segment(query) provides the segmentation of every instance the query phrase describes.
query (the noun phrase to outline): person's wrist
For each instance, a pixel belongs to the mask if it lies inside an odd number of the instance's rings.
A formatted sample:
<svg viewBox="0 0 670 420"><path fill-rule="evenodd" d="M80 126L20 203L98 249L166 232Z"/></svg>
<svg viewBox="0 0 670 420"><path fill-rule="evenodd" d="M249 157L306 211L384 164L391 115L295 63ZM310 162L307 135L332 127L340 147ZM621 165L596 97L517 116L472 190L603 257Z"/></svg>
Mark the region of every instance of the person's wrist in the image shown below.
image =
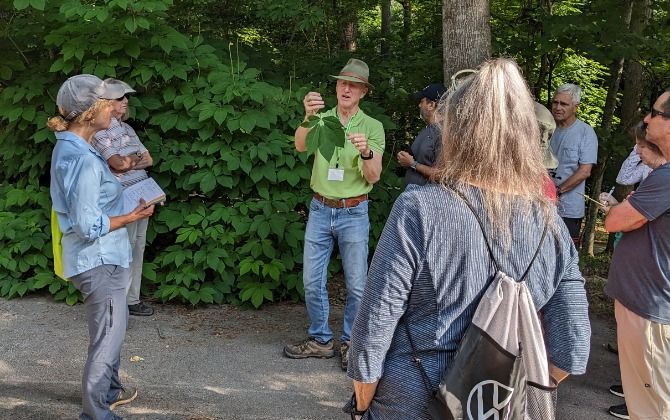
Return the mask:
<svg viewBox="0 0 670 420"><path fill-rule="evenodd" d="M417 171L417 167L418 163L415 159L410 166L412 170Z"/></svg>

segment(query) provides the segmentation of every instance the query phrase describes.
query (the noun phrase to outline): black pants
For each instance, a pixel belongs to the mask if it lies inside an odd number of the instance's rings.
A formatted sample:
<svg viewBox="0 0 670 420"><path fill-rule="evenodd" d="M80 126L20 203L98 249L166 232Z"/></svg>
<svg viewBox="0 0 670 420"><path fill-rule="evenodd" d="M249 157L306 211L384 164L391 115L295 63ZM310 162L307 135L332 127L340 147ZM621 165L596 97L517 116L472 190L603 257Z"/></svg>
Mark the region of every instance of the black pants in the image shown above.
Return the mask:
<svg viewBox="0 0 670 420"><path fill-rule="evenodd" d="M562 219L567 227L571 237L577 249L579 249L580 243L580 236L581 226L583 218L569 218L563 217Z"/></svg>

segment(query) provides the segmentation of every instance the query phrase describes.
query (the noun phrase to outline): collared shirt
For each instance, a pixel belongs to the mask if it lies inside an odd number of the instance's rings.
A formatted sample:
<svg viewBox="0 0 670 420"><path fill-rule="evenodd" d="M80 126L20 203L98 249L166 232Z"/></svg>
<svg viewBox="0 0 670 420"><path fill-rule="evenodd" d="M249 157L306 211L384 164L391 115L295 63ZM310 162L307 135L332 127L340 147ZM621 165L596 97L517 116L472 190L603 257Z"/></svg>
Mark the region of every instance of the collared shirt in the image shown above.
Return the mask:
<svg viewBox="0 0 670 420"><path fill-rule="evenodd" d="M106 161L85 140L70 131L56 133L57 142L52 154L50 193L62 234L63 262L64 276L68 278L104 264L119 265L127 269L132 259L130 245L126 229L122 228L110 232L110 217L123 215L122 186L109 169Z"/></svg>
<svg viewBox="0 0 670 420"><path fill-rule="evenodd" d="M652 169L641 161L635 146L627 158L622 164L616 179L616 183L623 185L634 185L639 183L647 177L651 173Z"/></svg>
<svg viewBox="0 0 670 420"><path fill-rule="evenodd" d="M551 150L559 161L559 166L552 172L555 184L559 186L578 170L579 165L586 164L596 164L598 145L597 137L592 127L581 120L577 119L570 127L564 128L557 127L552 136L550 143ZM558 211L560 216L567 218L583 218L585 211L585 199L581 194L585 194L585 181L583 181L573 189L559 196Z"/></svg>
<svg viewBox="0 0 670 420"><path fill-rule="evenodd" d="M122 157L138 154L142 154L147 151L146 147L142 144L133 128L125 122L119 121L115 118L112 118L112 122L109 128L105 130L101 130L96 133L92 141L93 146L106 161L114 155L118 155ZM148 178L148 175L144 169L133 169L126 172L122 173L116 175L124 187L128 186Z"/></svg>
<svg viewBox="0 0 670 420"><path fill-rule="evenodd" d="M311 179L311 186L312 190L327 198L333 199L354 197L366 194L372 190L373 185L367 182L362 171L363 162L358 151L346 137L343 148L336 147L335 151L329 163L318 151L315 153ZM355 133L364 133L370 149L376 154L381 156L384 152L385 144L384 130L382 123L366 115L361 109L352 117L346 134ZM330 168L344 169L344 177L343 181L328 180L328 172ZM323 113L322 117L337 116L336 107Z"/></svg>
<svg viewBox="0 0 670 420"><path fill-rule="evenodd" d="M411 149L412 154L417 163L433 167L441 150L441 130L439 124L429 124L421 130L412 144ZM411 168L406 169L405 184L412 184L425 185L428 181L426 177Z"/></svg>

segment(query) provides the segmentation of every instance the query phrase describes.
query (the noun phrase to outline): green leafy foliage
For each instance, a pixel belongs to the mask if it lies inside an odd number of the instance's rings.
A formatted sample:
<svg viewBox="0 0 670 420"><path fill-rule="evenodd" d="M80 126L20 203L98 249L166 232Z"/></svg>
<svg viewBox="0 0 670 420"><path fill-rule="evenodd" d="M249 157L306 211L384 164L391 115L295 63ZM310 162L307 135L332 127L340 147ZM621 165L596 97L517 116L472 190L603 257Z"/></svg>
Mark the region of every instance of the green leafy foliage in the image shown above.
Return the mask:
<svg viewBox="0 0 670 420"><path fill-rule="evenodd" d="M192 304L233 302L259 307L265 302L302 298L301 268L303 240L309 199L310 157L296 152L291 134L302 118L302 99L308 88L266 81L260 69L249 66L238 46L177 30L170 12L176 10L170 0L122 1L87 3L71 0L42 3L16 1L12 19L2 25L11 38L0 38L0 49L6 58L0 68L0 77L8 76L12 84L0 85L0 219L0 296L10 298L43 289L72 305L81 298L74 286L57 278L53 273L49 226L50 199L48 194L50 154L55 137L45 128L46 119L56 113L54 101L58 87L67 76L89 72L101 77L116 77L130 83L138 92L130 99L131 123L155 160L151 173L170 197L167 206L158 208L150 223L143 274L145 290L163 301L176 300ZM338 119L321 119L324 144L343 146L344 134ZM42 5L46 12L33 11Z"/></svg>
<svg viewBox="0 0 670 420"><path fill-rule="evenodd" d="M338 118L331 116L326 117L320 115L310 116L307 121L303 122L300 126L311 129L307 135L307 150L311 155L317 151L329 162L333 155L336 147L344 148L345 136L344 129Z"/></svg>
<svg viewBox="0 0 670 420"><path fill-rule="evenodd" d="M361 106L367 114L381 121L387 130L382 177L370 194L371 250L375 246L393 202L403 188L402 173L396 171L395 155L422 127L411 93L442 79L441 1L423 2L393 2L391 34L381 34L379 2L366 1L242 0L227 8L214 1L128 0L85 1L77 0L14 0L0 4L0 189L0 297L16 297L43 289L72 305L80 298L76 288L52 275L49 230L49 167L54 138L44 124L54 113L57 88L67 77L81 72L122 79L138 90L130 100L131 123L155 159L151 174L169 195L168 205L158 209L150 224L143 272L145 291L164 301L179 301L192 304L231 302L259 307L263 302L302 298L301 265L312 153L296 154L292 137L303 116L302 98L309 91L319 91L330 107L334 105L333 88L324 82L353 55L368 62L374 87ZM598 127L605 101L610 60L621 56L641 62L648 85L643 101L643 111L661 86L670 85L668 2L652 2L648 31L636 36L622 31L622 3L614 0L535 2L496 0L491 3L494 54L516 58L537 98L546 103L558 83L575 82L585 89L579 117ZM309 120L308 150L329 158L345 139L339 121L316 117ZM346 18L357 15L355 53L340 45ZM629 145L623 136L598 132L607 148L623 158ZM336 257L329 266L331 273L342 269ZM390 50L380 55L380 42L389 41Z"/></svg>

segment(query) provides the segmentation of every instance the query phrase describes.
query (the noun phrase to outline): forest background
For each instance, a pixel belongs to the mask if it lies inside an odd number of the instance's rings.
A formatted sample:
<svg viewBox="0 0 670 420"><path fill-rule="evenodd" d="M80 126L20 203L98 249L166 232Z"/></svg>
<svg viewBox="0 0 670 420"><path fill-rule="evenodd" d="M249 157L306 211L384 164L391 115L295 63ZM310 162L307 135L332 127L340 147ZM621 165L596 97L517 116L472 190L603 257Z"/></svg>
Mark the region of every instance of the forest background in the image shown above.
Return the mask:
<svg viewBox="0 0 670 420"><path fill-rule="evenodd" d="M627 131L648 111L651 103L670 82L670 2L645 0L358 0L0 0L0 295L7 299L43 289L71 305L82 299L74 287L53 274L49 218L49 167L54 138L44 123L56 113L55 94L66 77L83 72L125 80L138 91L130 100L132 125L155 159L152 175L167 192L168 201L151 220L145 257L143 288L157 299L201 303L232 303L259 306L268 301L302 298L301 262L311 162L307 155L296 153L291 136L303 117L302 98L309 89L323 93L328 107L335 104L334 83L327 75L336 74L350 56L368 62L374 87L361 108L384 123L387 135L382 177L371 194L372 251L394 200L404 187L401 174L394 155L416 135L422 126L412 93L435 81L449 81L454 71L478 65L486 56L508 56L517 60L537 100L547 105L555 87L568 81L585 89L578 116L596 129L599 139L599 162L588 184L594 194L613 185L619 166L634 144ZM586 264L605 265L610 246L594 258L595 208L589 209L582 257ZM342 270L338 258L328 267L332 276ZM617 196L628 192L619 186Z"/></svg>

